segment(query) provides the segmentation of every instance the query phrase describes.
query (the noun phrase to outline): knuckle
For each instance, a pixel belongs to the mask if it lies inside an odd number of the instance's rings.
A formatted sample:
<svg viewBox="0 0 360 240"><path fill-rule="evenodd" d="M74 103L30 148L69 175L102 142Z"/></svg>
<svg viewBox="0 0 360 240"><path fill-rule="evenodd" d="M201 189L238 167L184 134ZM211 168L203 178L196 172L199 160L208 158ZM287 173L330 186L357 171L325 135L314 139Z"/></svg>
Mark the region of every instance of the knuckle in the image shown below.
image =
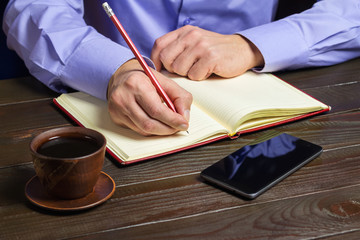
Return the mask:
<svg viewBox="0 0 360 240"><path fill-rule="evenodd" d="M165 47L165 42L163 38L161 37L157 39L156 39L154 43L154 49L161 49Z"/></svg>
<svg viewBox="0 0 360 240"><path fill-rule="evenodd" d="M186 25L182 27L184 30L190 29L194 26L190 25Z"/></svg>
<svg viewBox="0 0 360 240"><path fill-rule="evenodd" d="M150 134L154 132L155 127L154 123L150 120L146 120L142 122L141 125L141 129L142 129L144 133L146 133Z"/></svg>
<svg viewBox="0 0 360 240"><path fill-rule="evenodd" d="M120 91L113 91L111 95L110 96L109 102L108 106L109 110L116 110L119 106L122 109L124 106L122 99L122 95Z"/></svg>
<svg viewBox="0 0 360 240"><path fill-rule="evenodd" d="M187 35L189 39L198 39L202 36L201 32L199 28L194 28L190 30L189 31Z"/></svg>
<svg viewBox="0 0 360 240"><path fill-rule="evenodd" d="M195 81L199 81L202 80L198 77L196 77L198 76L194 74L190 71L188 74L188 78L191 80Z"/></svg>
<svg viewBox="0 0 360 240"><path fill-rule="evenodd" d="M211 48L207 48L208 50L206 52L206 56L208 60L209 58L209 61L216 62L218 59L219 61L219 54L218 54Z"/></svg>
<svg viewBox="0 0 360 240"><path fill-rule="evenodd" d="M202 69L202 71L189 71L188 76L191 80L198 81L204 80L205 78L205 74L210 71L206 68L207 69Z"/></svg>
<svg viewBox="0 0 360 240"><path fill-rule="evenodd" d="M173 62L171 65L171 67L172 71L182 76L185 76L187 74L186 70L183 69L182 65L177 63L178 62Z"/></svg>
<svg viewBox="0 0 360 240"><path fill-rule="evenodd" d="M162 63L166 62L167 56L166 52L164 51L160 51L159 56L160 61L164 62Z"/></svg>
<svg viewBox="0 0 360 240"><path fill-rule="evenodd" d="M192 102L193 101L193 97L191 93L187 92L184 93L184 97L188 102Z"/></svg>
<svg viewBox="0 0 360 240"><path fill-rule="evenodd" d="M193 101L193 97L191 93L185 90L181 93L181 98L184 103L191 104Z"/></svg>
<svg viewBox="0 0 360 240"><path fill-rule="evenodd" d="M153 134L144 132L142 131L139 132L139 133L146 137L153 136Z"/></svg>
<svg viewBox="0 0 360 240"><path fill-rule="evenodd" d="M200 29L199 27L192 25L186 25L182 27L185 31L189 32L190 31L196 31Z"/></svg>
<svg viewBox="0 0 360 240"><path fill-rule="evenodd" d="M151 117L156 119L160 116L161 116L162 111L159 107L155 106L151 106L149 109L148 113Z"/></svg>
<svg viewBox="0 0 360 240"><path fill-rule="evenodd" d="M130 90L134 90L138 89L139 83L139 79L140 79L138 75L136 74L131 74L124 83L124 85L122 85L126 88L125 89L132 91Z"/></svg>
<svg viewBox="0 0 360 240"><path fill-rule="evenodd" d="M202 51L203 51L207 54L209 54L211 52L211 48L209 47L211 47L208 41L205 40L207 39L200 39L198 42L196 47Z"/></svg>

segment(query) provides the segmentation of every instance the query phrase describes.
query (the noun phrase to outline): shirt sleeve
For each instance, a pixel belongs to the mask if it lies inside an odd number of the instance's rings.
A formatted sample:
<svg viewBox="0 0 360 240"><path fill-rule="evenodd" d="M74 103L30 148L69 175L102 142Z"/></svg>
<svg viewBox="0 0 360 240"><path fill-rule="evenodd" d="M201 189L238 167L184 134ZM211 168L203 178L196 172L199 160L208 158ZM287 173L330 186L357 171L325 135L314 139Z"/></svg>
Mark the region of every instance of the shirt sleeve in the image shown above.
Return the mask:
<svg viewBox="0 0 360 240"><path fill-rule="evenodd" d="M267 24L246 30L239 33L255 44L263 55L265 62L263 69L256 69L263 72L269 72L287 69L294 69L306 67L332 65L360 56L360 0L323 0L317 2L312 8L299 14L295 14L280 20Z"/></svg>
<svg viewBox="0 0 360 240"><path fill-rule="evenodd" d="M55 91L62 92L66 92L70 89L74 89L85 92L102 99L106 99L107 85L109 80L118 67L128 60L134 57L130 50L108 39L86 24L83 18L83 2L75 0L58 0L54 1L44 0L10 0L5 11L3 25L3 29L7 36L7 41L8 47L15 50L24 61L31 74Z"/></svg>

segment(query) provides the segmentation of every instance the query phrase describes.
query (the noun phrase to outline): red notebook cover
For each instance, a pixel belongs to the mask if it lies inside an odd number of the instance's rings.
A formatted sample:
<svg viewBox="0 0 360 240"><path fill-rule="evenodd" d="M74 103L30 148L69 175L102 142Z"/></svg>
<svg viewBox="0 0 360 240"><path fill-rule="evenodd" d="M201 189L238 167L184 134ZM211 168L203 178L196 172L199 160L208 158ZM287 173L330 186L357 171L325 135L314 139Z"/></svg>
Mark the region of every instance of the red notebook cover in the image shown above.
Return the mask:
<svg viewBox="0 0 360 240"><path fill-rule="evenodd" d="M210 140L207 140L191 145L185 147L154 155L142 158L131 160L124 161L124 160L120 158L113 152L107 147L107 152L117 161L122 165L126 165L158 157L163 156L182 151L204 145L224 139L228 138L233 139L238 138L241 134L253 132L276 126L295 121L325 112L330 111L330 106L329 108L305 114L288 119L274 123L269 124L243 131L238 132L235 136L224 135ZM67 115L80 126L83 126L79 121L64 108L57 102L56 98L54 98L53 101L57 107L63 111Z"/></svg>

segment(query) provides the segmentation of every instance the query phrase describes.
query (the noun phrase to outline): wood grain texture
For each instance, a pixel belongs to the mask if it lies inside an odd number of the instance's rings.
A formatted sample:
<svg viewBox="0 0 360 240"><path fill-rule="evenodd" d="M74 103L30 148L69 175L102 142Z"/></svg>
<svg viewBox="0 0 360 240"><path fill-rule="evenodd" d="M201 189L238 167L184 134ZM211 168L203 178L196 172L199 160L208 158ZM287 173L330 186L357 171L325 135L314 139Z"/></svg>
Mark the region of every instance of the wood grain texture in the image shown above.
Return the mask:
<svg viewBox="0 0 360 240"><path fill-rule="evenodd" d="M315 236L318 230L322 230L317 237L330 230L335 232L348 227L349 232L353 226L360 227L360 194L360 180L359 171L360 151L358 147L347 149L342 149L325 152L320 157L274 187L269 191L253 201L248 201L204 183L197 173L160 179L123 186L118 186L114 195L109 201L93 210L76 214L60 214L43 211L30 205L23 199L19 201L20 192L7 201L1 201L0 214L3 220L0 229L2 233L10 238L15 238L25 234L35 238L46 238L50 236L57 238L94 234L100 234L100 239L123 236L123 231L133 230L127 233L135 235L142 232L143 226L153 225L142 237L157 229L162 234L169 234L169 228L165 227L166 231L162 231L161 227L167 223L172 226L171 231L176 234L174 227L183 224L184 233L195 231L203 224L202 230L211 233L214 227L222 229L227 223L229 217L240 225L229 228L233 233L240 234L248 226L253 226L258 221L262 221L261 228L269 228L271 232L255 237L259 239L266 236L271 237L270 233L274 231L272 222L274 213L277 218L285 214L290 215L288 219L278 219L282 222L278 228L283 232L289 223L293 228L300 227L297 232L305 231L308 235L309 229L313 229L311 234L306 236ZM321 225L322 219L313 213L318 211L325 213L332 220L320 228L312 224ZM2 176L2 184L4 178L11 185L11 176L16 176L15 172ZM26 181L25 175L31 175L31 168L27 169L20 169ZM256 228L249 232L247 237L252 238L252 234L259 234ZM284 237L290 237L291 228L284 232ZM60 224L66 232L58 232ZM101 233L107 229L115 229L106 233ZM307 222L306 218L312 218L313 221ZM332 229L337 223L339 228ZM293 211L295 216L290 217ZM208 219L217 219L209 222ZM315 209L310 209L313 204ZM349 220L348 224L343 220ZM302 216L305 212L307 217ZM172 235L165 235L165 238Z"/></svg>
<svg viewBox="0 0 360 240"><path fill-rule="evenodd" d="M352 234L354 229L359 229L360 213L360 186L358 186L324 193L284 199L279 201L274 201L247 205L215 210L200 214L194 214L183 217L161 221L156 221L145 224L135 225L129 228L125 227L111 231L74 238L77 239L114 239L120 237L126 239L146 239L147 236L151 236L155 239L273 239L302 239L325 238L333 235L339 232ZM350 201L347 199L354 199Z"/></svg>
<svg viewBox="0 0 360 240"><path fill-rule="evenodd" d="M58 96L59 94L54 92L38 81L34 78L29 76L29 77L20 78L14 79L0 80L0 106L6 104L12 104L20 102L31 101L42 99L49 99Z"/></svg>
<svg viewBox="0 0 360 240"><path fill-rule="evenodd" d="M12 165L27 163L30 161L29 146L31 139L41 132L52 128L71 125L67 119L61 114L59 112L52 103L52 99L49 99L36 101L24 102L20 104L12 104L0 106L0 125L2 130L0 133L0 168Z"/></svg>
<svg viewBox="0 0 360 240"><path fill-rule="evenodd" d="M278 73L283 79L332 106L332 110L328 113L266 130L244 135L235 140L226 140L167 156L120 168L110 157L106 159L103 170L115 179L116 190L112 198L100 206L86 211L67 213L47 211L31 205L24 197L24 185L35 174L28 150L28 145L33 136L47 129L74 124L69 119L59 112L51 103L52 94L34 91L20 80L0 85L0 92L14 91L27 92L23 97L5 97L0 104L0 239L85 239L360 239L360 102L357 97L360 90L358 69L360 58L337 66ZM270 131L285 132L323 146L324 152L317 158L253 201L243 199L231 193L223 191L204 182L199 175L200 171L216 161Z"/></svg>

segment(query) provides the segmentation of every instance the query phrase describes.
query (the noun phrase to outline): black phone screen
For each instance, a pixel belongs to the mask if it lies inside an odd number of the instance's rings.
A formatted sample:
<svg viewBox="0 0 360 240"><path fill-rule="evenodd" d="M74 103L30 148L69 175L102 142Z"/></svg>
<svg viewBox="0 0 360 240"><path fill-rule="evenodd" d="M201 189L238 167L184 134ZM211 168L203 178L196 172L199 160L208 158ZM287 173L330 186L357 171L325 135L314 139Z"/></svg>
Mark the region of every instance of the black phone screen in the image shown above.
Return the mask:
<svg viewBox="0 0 360 240"><path fill-rule="evenodd" d="M243 147L202 171L201 175L205 180L209 181L233 191L245 197L252 199L256 197L310 161L322 153L322 147L296 137L284 133L265 141L251 145L247 145Z"/></svg>

